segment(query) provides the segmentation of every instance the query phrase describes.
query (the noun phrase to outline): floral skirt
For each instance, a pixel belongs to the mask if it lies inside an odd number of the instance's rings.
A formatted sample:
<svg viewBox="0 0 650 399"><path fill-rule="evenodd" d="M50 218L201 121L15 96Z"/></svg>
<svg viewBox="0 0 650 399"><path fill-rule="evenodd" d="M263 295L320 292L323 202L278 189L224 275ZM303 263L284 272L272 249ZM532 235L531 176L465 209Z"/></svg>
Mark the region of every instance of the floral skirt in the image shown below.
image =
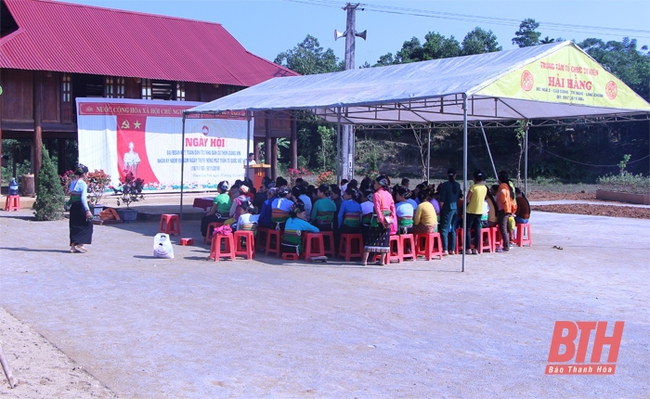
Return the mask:
<svg viewBox="0 0 650 399"><path fill-rule="evenodd" d="M365 246L365 252L376 253L388 253L390 248L389 246L390 234L390 229L384 228L382 225L374 227L369 227L367 233L367 239L364 240Z"/></svg>

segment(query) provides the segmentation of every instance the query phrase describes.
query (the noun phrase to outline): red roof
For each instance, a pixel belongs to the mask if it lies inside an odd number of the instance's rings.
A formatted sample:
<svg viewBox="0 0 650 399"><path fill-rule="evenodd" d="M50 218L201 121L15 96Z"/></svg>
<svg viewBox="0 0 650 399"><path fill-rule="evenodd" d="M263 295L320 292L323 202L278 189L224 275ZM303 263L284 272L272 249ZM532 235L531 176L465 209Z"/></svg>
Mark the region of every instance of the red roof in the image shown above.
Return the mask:
<svg viewBox="0 0 650 399"><path fill-rule="evenodd" d="M292 71L250 53L219 24L148 14L65 3L46 0L3 0L18 26L17 30L0 39L0 67L25 70L38 70L140 78L246 86L251 86L277 76L297 75Z"/></svg>

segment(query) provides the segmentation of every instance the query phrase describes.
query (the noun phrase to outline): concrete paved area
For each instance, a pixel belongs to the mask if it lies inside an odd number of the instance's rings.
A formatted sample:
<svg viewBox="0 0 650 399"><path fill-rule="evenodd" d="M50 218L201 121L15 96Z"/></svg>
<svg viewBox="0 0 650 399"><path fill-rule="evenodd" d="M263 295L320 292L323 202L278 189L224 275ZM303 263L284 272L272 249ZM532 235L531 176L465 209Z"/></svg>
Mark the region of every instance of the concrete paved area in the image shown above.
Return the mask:
<svg viewBox="0 0 650 399"><path fill-rule="evenodd" d="M534 247L516 248L509 253L467 256L466 273L460 273L461 257L369 267L336 261L325 264L285 263L276 258L260 256L254 261L206 262L208 247L201 244L197 219L182 222L183 237L194 237L197 245L190 247L175 246L175 260L152 259L152 247L157 221L95 227L94 242L88 254L70 254L67 250L67 222L30 222L31 211L13 212L0 212L0 305L29 325L122 398L380 398L607 397L646 398L650 387L649 317L650 221L536 212L533 222ZM615 376L548 376L544 374L553 327L556 320L626 322Z"/></svg>

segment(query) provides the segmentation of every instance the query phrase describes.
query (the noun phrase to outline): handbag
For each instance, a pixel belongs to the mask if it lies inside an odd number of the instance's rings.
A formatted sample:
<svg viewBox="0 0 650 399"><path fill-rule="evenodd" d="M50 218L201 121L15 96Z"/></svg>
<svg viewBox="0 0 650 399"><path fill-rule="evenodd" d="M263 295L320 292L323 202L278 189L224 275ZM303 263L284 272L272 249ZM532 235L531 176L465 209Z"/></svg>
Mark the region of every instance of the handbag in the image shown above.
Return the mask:
<svg viewBox="0 0 650 399"><path fill-rule="evenodd" d="M385 229L390 229L393 224L394 220L392 215L384 215L384 221L382 224ZM383 206L383 199L381 202L382 208Z"/></svg>

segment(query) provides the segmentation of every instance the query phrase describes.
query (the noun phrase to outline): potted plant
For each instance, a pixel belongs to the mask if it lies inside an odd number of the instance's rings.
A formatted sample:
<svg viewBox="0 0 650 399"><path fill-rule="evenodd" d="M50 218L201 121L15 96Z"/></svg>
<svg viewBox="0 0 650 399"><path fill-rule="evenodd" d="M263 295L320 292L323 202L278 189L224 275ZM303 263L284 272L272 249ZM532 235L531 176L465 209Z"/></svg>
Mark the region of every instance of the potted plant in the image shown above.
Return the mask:
<svg viewBox="0 0 650 399"><path fill-rule="evenodd" d="M144 181L140 178L136 178L131 171L125 171L125 175L119 179L120 185L116 188L110 185L110 187L118 197L117 200L117 205L126 204L127 209L119 209L117 210L120 215L121 219L125 222L135 221L137 218L137 211L130 209L130 204L144 199L142 192L144 185Z"/></svg>
<svg viewBox="0 0 650 399"><path fill-rule="evenodd" d="M109 187L112 178L101 169L99 170L95 169L93 172L89 172L87 181L89 197L88 198L89 205L92 209L93 215L98 216L105 206L101 201L105 192Z"/></svg>

